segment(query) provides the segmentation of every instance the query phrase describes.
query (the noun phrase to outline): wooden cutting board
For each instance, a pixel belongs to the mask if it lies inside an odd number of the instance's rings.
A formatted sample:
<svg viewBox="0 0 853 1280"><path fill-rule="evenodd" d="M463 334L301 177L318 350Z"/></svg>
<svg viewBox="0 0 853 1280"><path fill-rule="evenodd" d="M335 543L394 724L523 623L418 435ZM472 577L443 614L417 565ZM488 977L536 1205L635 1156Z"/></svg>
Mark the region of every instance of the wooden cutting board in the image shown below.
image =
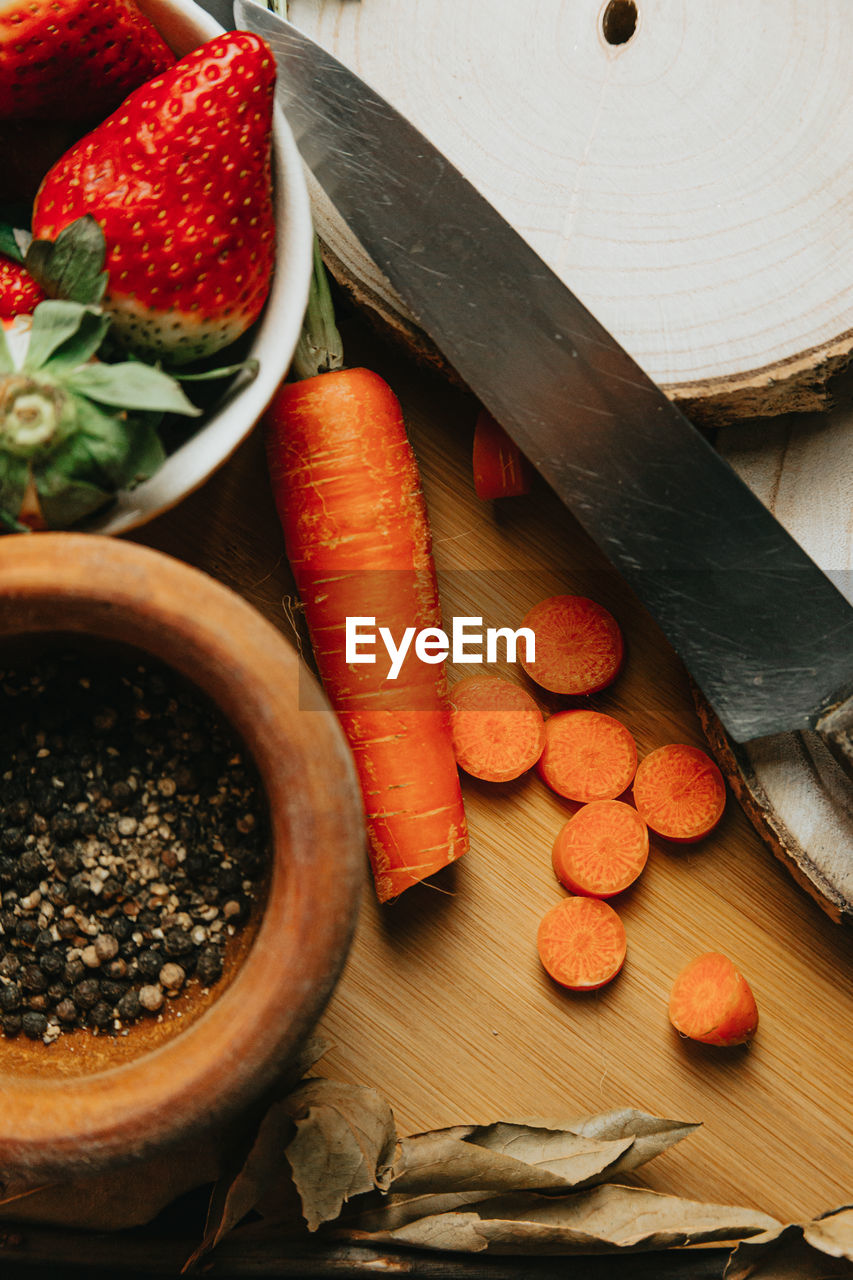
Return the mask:
<svg viewBox="0 0 853 1280"><path fill-rule="evenodd" d="M848 70L853 33L840 0L816 9L791 0L745 9L725 0L638 0L636 44L604 40L602 0L505 2L291 0L291 17L364 72L449 150L461 135L483 161L484 189L555 265L583 271L587 301L668 389L688 406L741 414L821 404L820 384L849 346L849 302L837 263L853 260L848 189L853 168L841 158L852 137ZM472 850L458 865L381 910L367 889L353 953L321 1027L332 1044L325 1073L377 1087L391 1102L403 1133L459 1122L534 1115L566 1117L627 1104L705 1126L643 1172L646 1186L710 1200L753 1205L787 1220L812 1215L852 1199L853 934L834 925L774 859L732 799L720 828L701 845L674 848L656 841L643 878L618 904L630 939L627 966L602 992L575 997L550 983L535 957L538 919L563 895L550 870L550 849L569 809L533 776L501 787L465 781ZM628 722L643 753L669 740L704 744L686 674L643 609L547 488L502 504L480 504L469 481L475 403L470 396L379 338L359 314L344 325L348 357L383 372L401 397L424 477L446 615L474 613L492 625L516 622L539 597L557 591L588 593L614 610L630 646L624 674L593 703ZM138 537L197 564L234 586L292 637L293 591L256 435L207 487ZM666 999L674 974L692 956L713 948L730 955L752 982L762 1019L753 1047L720 1052L681 1041L666 1022ZM318 203L339 271L357 297L422 349L411 320ZM544 112L520 54L533 49L553 106ZM690 280L686 233L703 244L701 282ZM606 284L614 233L625 246L616 287ZM637 202L617 198L626 169L645 185ZM806 196L790 182L793 171L811 175ZM724 92L715 88L714 66L723 70ZM555 183L570 200L554 204ZM726 233L713 234L722 208Z"/></svg>
<svg viewBox="0 0 853 1280"><path fill-rule="evenodd" d="M550 849L569 808L532 776L504 786L465 782L472 849L458 865L381 910L367 889L354 950L320 1029L333 1045L323 1065L327 1074L375 1086L392 1102L401 1133L459 1122L534 1115L567 1117L627 1104L672 1117L705 1122L696 1135L649 1166L642 1180L654 1188L722 1202L750 1204L786 1219L812 1215L851 1200L853 993L850 980L853 934L832 924L771 857L733 800L715 835L694 847L655 844L644 877L618 904L630 939L627 965L618 979L599 993L576 997L554 986L540 969L534 945L538 920L563 895L550 870ZM477 501L470 482L470 448L476 406L470 396L380 341L358 315L343 326L348 356L384 374L401 397L424 477L446 614L468 613L507 623L549 591L585 592L611 608L625 629L629 650L625 673L593 703L630 724L642 753L666 741L704 742L685 673L646 613L547 488L495 506ZM197 564L236 588L290 636L293 592L257 434L207 487L137 536L142 541ZM672 978L687 959L708 948L727 952L753 983L762 1019L752 1048L718 1052L682 1041L667 1024L666 1001Z"/></svg>

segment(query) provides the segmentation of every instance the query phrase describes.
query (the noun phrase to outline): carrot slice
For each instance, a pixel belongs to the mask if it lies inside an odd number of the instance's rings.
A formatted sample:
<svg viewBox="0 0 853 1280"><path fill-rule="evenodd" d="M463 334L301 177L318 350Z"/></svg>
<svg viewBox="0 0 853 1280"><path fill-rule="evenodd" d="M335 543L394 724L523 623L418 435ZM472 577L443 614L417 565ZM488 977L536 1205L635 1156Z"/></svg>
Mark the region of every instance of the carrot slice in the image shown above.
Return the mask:
<svg viewBox="0 0 853 1280"><path fill-rule="evenodd" d="M634 777L637 766L637 750L631 731L616 718L601 712L586 710L570 710L554 714L545 723L545 745L537 766L541 777L559 795L583 803L613 799L624 792Z"/></svg>
<svg viewBox="0 0 853 1280"><path fill-rule="evenodd" d="M747 1042L755 1033L758 1022L758 1009L752 992L746 980L731 961L722 954L711 952L696 957L681 971L675 980L669 1000L669 1019L673 1026L684 1036L701 1042L718 1046L728 1046Z"/></svg>
<svg viewBox="0 0 853 1280"><path fill-rule="evenodd" d="M522 664L530 677L545 689L558 694L585 695L600 691L615 679L622 665L624 654L623 636L617 622L609 611L594 601L582 596L562 595L543 600L529 611L521 624L533 631L535 636L535 660L531 662L522 657Z"/></svg>
<svg viewBox="0 0 853 1280"><path fill-rule="evenodd" d="M530 491L533 469L516 444L487 410L481 408L476 422L473 445L473 470L475 491L480 498L486 500L525 494Z"/></svg>
<svg viewBox="0 0 853 1280"><path fill-rule="evenodd" d="M553 848L552 863L557 878L572 893L599 898L608 898L623 891L636 880L646 865L649 849L648 828L633 806L617 800L604 800L587 804L568 820L558 835Z"/></svg>
<svg viewBox="0 0 853 1280"><path fill-rule="evenodd" d="M542 713L533 698L521 687L497 676L472 676L461 680L452 687L450 695L452 740L457 763L467 773L486 781L503 782L515 779L532 767L541 755L545 731Z"/></svg>
<svg viewBox="0 0 853 1280"><path fill-rule="evenodd" d="M603 986L614 978L624 963L627 947L624 927L617 913L606 902L590 897L572 897L564 900L545 914L538 927L537 942L540 959L547 972L555 981L573 990L593 990Z"/></svg>
<svg viewBox="0 0 853 1280"><path fill-rule="evenodd" d="M633 786L633 798L638 811L651 829L667 839L678 842L695 842L710 833L722 817L726 798L725 785L719 769L706 753L698 748L684 744L668 744L657 749L644 758L638 767Z"/></svg>

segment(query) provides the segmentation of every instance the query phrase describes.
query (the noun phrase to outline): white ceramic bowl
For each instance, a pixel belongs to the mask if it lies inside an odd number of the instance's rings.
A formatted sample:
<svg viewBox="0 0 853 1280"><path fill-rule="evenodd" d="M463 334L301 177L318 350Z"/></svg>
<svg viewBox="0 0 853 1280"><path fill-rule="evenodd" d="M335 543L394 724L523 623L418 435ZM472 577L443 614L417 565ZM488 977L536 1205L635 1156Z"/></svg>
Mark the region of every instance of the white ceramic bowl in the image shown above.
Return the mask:
<svg viewBox="0 0 853 1280"><path fill-rule="evenodd" d="M203 483L227 459L252 430L289 367L300 332L306 305L312 265L312 218L302 162L283 112L276 106L273 130L273 158L275 181L276 269L266 307L255 327L249 355L260 361L257 377L235 393L227 394L220 405L203 420L196 433L174 452L154 476L131 491L122 491L105 513L86 524L86 531L114 534L132 530L172 507ZM153 21L177 55L183 56L224 29L192 0L137 0L138 7Z"/></svg>

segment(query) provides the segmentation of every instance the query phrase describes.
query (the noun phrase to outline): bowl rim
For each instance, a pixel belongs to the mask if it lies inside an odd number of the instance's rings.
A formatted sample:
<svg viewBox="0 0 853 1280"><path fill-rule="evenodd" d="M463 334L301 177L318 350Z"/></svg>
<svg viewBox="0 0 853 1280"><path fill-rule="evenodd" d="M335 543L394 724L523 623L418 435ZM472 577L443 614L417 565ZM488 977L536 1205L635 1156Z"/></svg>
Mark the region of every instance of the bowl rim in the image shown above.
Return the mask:
<svg viewBox="0 0 853 1280"><path fill-rule="evenodd" d="M272 825L273 866L267 898L255 938L229 984L215 1001L185 1028L160 1045L114 1067L73 1076L0 1075L0 1169L28 1179L61 1176L83 1169L92 1171L146 1155L244 1108L272 1085L318 1019L343 965L355 927L365 870L364 838L360 795L344 735L322 691L279 631L242 598L198 569L136 543L86 534L46 533L39 536L11 535L0 542L0 637L59 630L126 642L168 663L210 695L241 736L257 765L266 793ZM280 1000L283 979L290 979L287 1001Z"/></svg>
<svg viewBox="0 0 853 1280"><path fill-rule="evenodd" d="M286 373L300 334L310 286L313 250L313 221L303 162L283 111L276 103L273 114L272 152L275 187L276 268L266 303L247 354L259 359L259 370L252 380L231 390L192 436L170 455L156 474L132 490L121 490L105 512L84 524L85 531L106 534L126 533L169 511L203 484L230 457L253 430ZM157 24L176 20L182 31L191 31L196 46L224 32L224 28L193 0L137 0L138 7Z"/></svg>

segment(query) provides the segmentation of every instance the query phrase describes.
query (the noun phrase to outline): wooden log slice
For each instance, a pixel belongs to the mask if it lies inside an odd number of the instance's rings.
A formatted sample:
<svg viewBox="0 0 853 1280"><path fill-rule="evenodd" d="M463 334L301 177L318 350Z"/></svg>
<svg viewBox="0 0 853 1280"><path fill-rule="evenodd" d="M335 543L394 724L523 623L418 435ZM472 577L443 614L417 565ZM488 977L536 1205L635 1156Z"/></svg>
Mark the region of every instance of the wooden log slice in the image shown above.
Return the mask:
<svg viewBox="0 0 853 1280"><path fill-rule="evenodd" d="M453 0L290 0L289 16L403 111L497 207L661 386L696 420L715 422L821 407L825 383L853 349L853 96L849 69L853 58L853 29L846 0L757 0L746 7L737 0L470 0L461 6ZM352 293L421 352L437 353L317 187L313 191L317 223L335 273Z"/></svg>

